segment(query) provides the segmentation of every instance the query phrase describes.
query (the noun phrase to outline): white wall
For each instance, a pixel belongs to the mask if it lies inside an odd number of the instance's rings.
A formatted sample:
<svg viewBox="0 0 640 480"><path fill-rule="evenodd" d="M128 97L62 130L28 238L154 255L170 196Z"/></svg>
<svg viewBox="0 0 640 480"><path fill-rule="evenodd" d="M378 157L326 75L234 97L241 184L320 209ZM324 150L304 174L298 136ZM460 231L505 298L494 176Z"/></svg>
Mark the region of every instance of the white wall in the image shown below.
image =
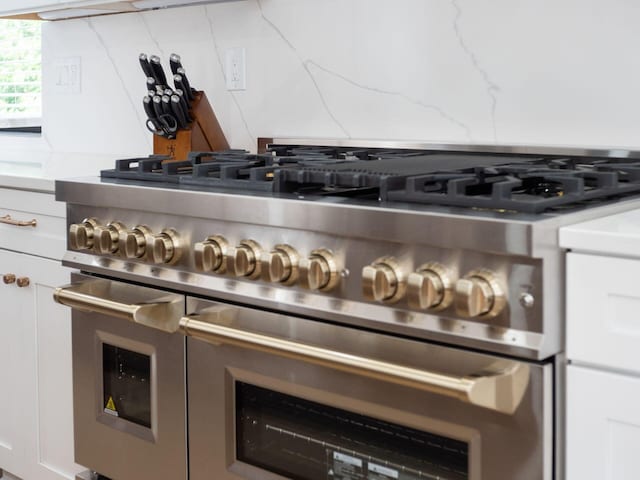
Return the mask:
<svg viewBox="0 0 640 480"><path fill-rule="evenodd" d="M257 136L338 137L486 143L520 143L640 147L640 3L627 0L248 0L233 2L48 23L44 25L44 141L41 149L57 152L91 152L127 156L151 153L152 140L145 128L141 104L145 81L137 60L139 53L159 54L166 63L171 52L179 53L193 85L207 92L232 147L254 150ZM247 54L247 91L227 92L222 69L225 48L245 46ZM81 94L56 93L52 66L58 58L81 56L82 74Z"/></svg>

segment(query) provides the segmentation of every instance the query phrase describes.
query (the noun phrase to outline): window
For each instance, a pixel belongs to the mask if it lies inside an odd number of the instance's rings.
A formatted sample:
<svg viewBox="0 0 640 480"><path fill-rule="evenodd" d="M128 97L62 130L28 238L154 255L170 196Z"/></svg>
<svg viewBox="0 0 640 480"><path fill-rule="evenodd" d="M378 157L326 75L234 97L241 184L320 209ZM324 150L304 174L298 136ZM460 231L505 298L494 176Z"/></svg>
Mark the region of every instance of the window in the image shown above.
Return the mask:
<svg viewBox="0 0 640 480"><path fill-rule="evenodd" d="M24 20L0 20L0 129L5 129L29 131L39 131L41 120L41 22Z"/></svg>

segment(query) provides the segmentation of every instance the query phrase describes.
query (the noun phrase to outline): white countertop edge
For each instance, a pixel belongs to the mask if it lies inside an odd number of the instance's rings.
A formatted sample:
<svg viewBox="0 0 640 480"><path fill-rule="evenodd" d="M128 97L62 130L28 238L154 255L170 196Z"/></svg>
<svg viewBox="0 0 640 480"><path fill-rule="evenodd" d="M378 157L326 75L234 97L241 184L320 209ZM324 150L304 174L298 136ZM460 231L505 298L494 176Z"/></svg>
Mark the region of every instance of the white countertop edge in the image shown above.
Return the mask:
<svg viewBox="0 0 640 480"><path fill-rule="evenodd" d="M559 234L559 243L562 248L604 255L608 255L640 258L640 209L626 212L561 228Z"/></svg>
<svg viewBox="0 0 640 480"><path fill-rule="evenodd" d="M54 193L55 189L55 179L49 178L43 178L13 175L0 175L0 188L16 189L48 193Z"/></svg>

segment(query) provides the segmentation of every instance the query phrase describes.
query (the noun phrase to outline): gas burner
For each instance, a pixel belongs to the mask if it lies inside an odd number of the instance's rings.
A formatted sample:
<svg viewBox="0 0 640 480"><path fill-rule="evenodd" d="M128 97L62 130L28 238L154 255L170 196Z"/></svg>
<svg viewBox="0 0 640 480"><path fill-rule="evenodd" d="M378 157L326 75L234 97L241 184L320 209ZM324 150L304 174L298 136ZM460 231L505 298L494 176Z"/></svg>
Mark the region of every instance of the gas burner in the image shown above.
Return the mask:
<svg viewBox="0 0 640 480"><path fill-rule="evenodd" d="M309 200L327 197L348 197L367 202L396 202L461 207L484 210L542 213L546 211L563 212L571 208L589 206L598 202L640 193L640 161L631 159L464 153L417 150L307 146L282 146L274 145L266 154L251 154L243 150L231 150L215 152L192 152L187 161L171 161L165 156L118 160L115 169L102 171L101 177L181 185L201 189L222 189L243 192L284 193Z"/></svg>

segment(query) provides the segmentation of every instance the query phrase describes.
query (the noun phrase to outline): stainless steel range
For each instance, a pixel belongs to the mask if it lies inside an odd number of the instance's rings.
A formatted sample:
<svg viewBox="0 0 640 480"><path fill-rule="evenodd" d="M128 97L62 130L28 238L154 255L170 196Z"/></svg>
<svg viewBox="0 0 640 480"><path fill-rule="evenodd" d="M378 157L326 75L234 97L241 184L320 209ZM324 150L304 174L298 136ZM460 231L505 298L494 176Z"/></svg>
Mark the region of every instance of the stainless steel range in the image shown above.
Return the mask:
<svg viewBox="0 0 640 480"><path fill-rule="evenodd" d="M73 307L74 391L76 461L111 479L295 479L299 480L562 479L563 256L557 245L557 227L640 206L640 163L626 152L396 144L388 142L311 141L274 139L266 154L250 155L240 151L194 153L186 162L163 162L163 157L123 160L100 178L58 181L55 196L68 204L69 248L63 263L81 270L73 285L57 289L56 300Z"/></svg>

